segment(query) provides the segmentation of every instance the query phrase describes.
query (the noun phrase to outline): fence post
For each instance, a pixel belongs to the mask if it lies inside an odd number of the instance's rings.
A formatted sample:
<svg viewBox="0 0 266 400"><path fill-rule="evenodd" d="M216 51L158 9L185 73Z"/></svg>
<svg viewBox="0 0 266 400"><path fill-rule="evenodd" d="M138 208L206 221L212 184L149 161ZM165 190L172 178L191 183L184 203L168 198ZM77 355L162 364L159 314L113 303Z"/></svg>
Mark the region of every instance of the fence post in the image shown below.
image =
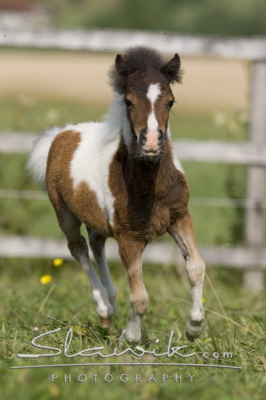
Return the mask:
<svg viewBox="0 0 266 400"><path fill-rule="evenodd" d="M265 181L266 179L265 168L261 166L249 166L247 169L247 200L245 237L247 246L257 251L263 248L265 233L265 212L264 208L265 196ZM251 65L251 103L250 101L251 113L249 139L256 148L259 153L265 143L266 133L266 60L264 61L253 61ZM255 264L253 268L245 271L244 276L244 286L248 289L259 292L263 290L264 286L264 275L263 270L259 269Z"/></svg>

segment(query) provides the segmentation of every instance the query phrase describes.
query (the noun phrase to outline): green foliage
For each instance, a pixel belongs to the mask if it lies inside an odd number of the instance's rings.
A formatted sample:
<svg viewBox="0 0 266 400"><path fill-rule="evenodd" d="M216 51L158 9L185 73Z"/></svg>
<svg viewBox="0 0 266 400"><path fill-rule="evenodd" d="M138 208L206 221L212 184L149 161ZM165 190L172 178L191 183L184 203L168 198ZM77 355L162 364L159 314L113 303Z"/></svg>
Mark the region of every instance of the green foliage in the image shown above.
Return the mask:
<svg viewBox="0 0 266 400"><path fill-rule="evenodd" d="M1 127L1 131L22 131L36 133L40 132L54 125L63 126L67 123L73 123L84 122L90 120L95 120L102 116L104 112L106 112L102 105L88 104L76 101L66 101L66 102L54 99L44 99L38 98L28 95L20 94L15 97L0 99L1 117L0 125Z"/></svg>
<svg viewBox="0 0 266 400"><path fill-rule="evenodd" d="M226 0L221 1L213 0L162 0L147 1L139 0L104 0L100 1L92 0L89 2L86 0L54 0L52 4L47 5L47 1L40 0L49 11L54 24L61 27L70 27L74 28L81 27L91 28L94 27L119 29L118 28L152 30L171 31L183 33L189 33L219 35L262 35L266 33L265 14L266 16L266 4L264 0L234 0L236 1Z"/></svg>

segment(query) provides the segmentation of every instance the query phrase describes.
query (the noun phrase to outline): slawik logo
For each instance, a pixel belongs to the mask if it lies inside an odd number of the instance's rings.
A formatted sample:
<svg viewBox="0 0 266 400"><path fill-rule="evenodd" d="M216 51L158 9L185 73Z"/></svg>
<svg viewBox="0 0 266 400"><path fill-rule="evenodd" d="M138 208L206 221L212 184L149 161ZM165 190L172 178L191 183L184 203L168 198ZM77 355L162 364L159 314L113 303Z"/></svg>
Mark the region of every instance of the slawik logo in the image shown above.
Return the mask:
<svg viewBox="0 0 266 400"><path fill-rule="evenodd" d="M242 367L221 363L221 359L227 361L233 358L233 354L230 352L213 353L207 352L202 353L190 352L187 345L177 346L173 346L173 340L174 330L170 332L167 345L163 351L156 350L160 341L156 338L153 350L147 350L139 345L133 348L124 346L122 351L116 348L110 352L103 346L86 348L74 353L70 351L73 338L73 330L71 327L67 332L65 337L64 344L60 347L56 347L49 345L40 344L44 340L49 338L49 344L52 338L56 343L55 334L61 331L61 327L56 329L43 333L33 338L30 345L42 351L38 352L24 354L18 353L17 357L26 360L41 358L49 358L53 357L53 363L49 364L23 365L11 367L12 369L35 368L62 367L66 367L112 365L122 365L141 366L152 365L190 367L188 366L238 369ZM100 362L62 363L56 363L55 360L58 356L61 361L62 354L67 359L71 359L76 361L78 357L87 360L91 357L96 357ZM132 361L132 356L136 358L136 361L130 362L125 362L126 355L130 355ZM207 363L215 360L220 362L218 363ZM202 362L191 362L196 359ZM165 362L165 357L168 360Z"/></svg>

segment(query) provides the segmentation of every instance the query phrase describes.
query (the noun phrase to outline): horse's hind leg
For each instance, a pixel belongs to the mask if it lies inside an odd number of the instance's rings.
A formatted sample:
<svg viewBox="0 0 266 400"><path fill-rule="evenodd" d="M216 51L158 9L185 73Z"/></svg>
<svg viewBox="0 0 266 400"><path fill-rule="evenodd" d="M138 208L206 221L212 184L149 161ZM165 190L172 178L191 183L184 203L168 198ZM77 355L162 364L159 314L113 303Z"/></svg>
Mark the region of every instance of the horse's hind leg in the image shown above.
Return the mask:
<svg viewBox="0 0 266 400"><path fill-rule="evenodd" d="M112 323L112 317L114 313L114 309L110 302L105 288L99 280L96 274L90 259L87 244L85 238L80 233L80 229L81 223L64 204L56 212L59 224L67 239L68 243L68 247L72 255L81 265L88 277L92 288L92 293L93 299L97 304L97 308L96 310L100 318L102 326L108 328Z"/></svg>
<svg viewBox="0 0 266 400"><path fill-rule="evenodd" d="M116 305L116 290L112 282L106 258L105 251L105 247L106 237L99 234L91 229L87 227L89 238L89 244L94 256L95 261L99 272L101 282L105 288L107 292L109 300L115 311Z"/></svg>

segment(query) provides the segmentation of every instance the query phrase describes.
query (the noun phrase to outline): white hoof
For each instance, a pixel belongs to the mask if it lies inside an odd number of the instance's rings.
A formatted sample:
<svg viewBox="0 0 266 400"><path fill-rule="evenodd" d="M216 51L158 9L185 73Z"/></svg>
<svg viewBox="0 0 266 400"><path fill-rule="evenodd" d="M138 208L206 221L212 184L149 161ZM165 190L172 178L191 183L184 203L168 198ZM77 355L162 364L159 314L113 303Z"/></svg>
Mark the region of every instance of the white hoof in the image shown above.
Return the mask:
<svg viewBox="0 0 266 400"><path fill-rule="evenodd" d="M119 342L124 343L124 342L136 344L140 342L141 338L141 330L138 328L132 329L132 326L130 326L123 330L119 338Z"/></svg>

